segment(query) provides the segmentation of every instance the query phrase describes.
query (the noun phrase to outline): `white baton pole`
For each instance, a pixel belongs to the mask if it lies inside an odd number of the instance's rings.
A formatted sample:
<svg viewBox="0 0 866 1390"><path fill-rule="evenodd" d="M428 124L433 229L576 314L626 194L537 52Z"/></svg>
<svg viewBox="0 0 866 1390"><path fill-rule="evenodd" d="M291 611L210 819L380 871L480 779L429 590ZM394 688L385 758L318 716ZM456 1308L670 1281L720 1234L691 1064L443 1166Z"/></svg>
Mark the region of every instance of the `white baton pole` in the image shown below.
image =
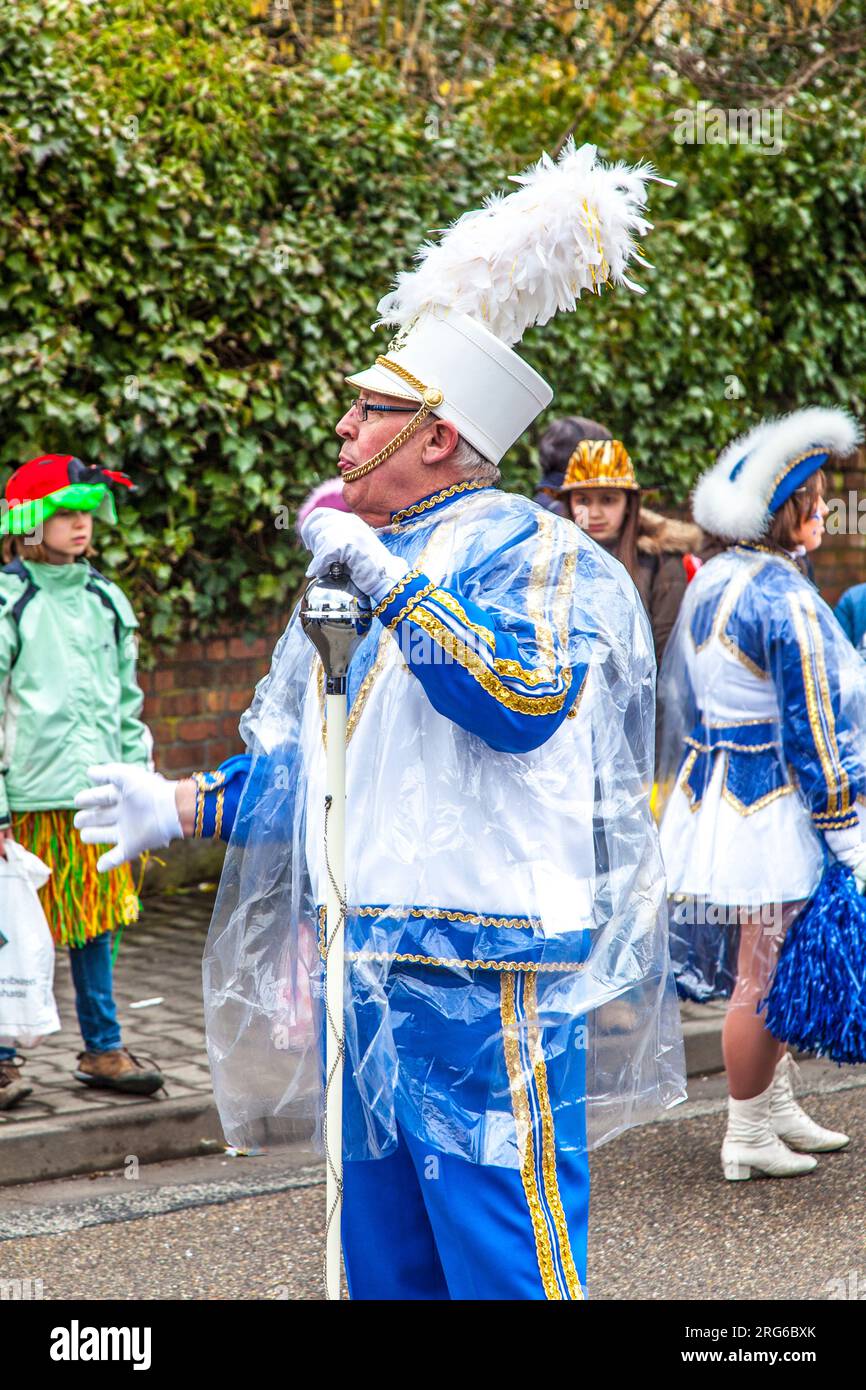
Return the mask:
<svg viewBox="0 0 866 1390"><path fill-rule="evenodd" d="M345 692L326 695L326 796L325 845L327 879L326 938L326 1087L325 1104L326 1208L327 1214L325 1268L326 1295L329 1300L340 1298L340 1262L342 1198L342 1121L343 1065L345 1041L344 994L345 812L347 697Z"/></svg>
<svg viewBox="0 0 866 1390"><path fill-rule="evenodd" d="M326 709L325 852L326 886L325 983L326 1029L324 1142L326 1163L326 1200L325 1285L327 1300L340 1299L340 1264L343 1173L342 1146L343 1067L345 1043L344 998L345 855L347 689L347 669L354 650L371 626L371 602L354 587L343 564L332 564L327 576L316 580L308 587L302 603L301 620L305 631L319 652L325 671Z"/></svg>

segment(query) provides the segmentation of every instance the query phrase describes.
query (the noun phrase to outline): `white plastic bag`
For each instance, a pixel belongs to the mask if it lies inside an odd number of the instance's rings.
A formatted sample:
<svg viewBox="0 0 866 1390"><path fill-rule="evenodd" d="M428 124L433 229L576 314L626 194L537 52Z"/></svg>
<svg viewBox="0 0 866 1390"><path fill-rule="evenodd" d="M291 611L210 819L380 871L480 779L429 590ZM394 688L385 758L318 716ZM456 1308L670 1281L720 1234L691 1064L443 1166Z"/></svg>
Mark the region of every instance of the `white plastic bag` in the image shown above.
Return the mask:
<svg viewBox="0 0 866 1390"><path fill-rule="evenodd" d="M0 857L0 1045L33 1047L47 1034L59 1031L61 1026L53 994L55 946L36 890L47 881L52 870L39 859L12 839L5 842L6 858Z"/></svg>

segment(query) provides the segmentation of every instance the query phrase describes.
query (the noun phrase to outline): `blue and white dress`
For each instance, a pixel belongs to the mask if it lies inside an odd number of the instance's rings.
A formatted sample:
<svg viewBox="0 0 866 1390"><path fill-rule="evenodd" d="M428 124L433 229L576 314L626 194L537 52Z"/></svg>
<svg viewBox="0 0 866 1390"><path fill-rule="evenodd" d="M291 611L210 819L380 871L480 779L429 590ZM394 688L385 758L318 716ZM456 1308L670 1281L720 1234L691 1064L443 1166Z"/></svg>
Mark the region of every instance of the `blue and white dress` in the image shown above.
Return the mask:
<svg viewBox="0 0 866 1390"><path fill-rule="evenodd" d="M675 898L758 911L762 906L791 904L810 898L823 875L827 849L849 861L861 857L861 807L866 787L866 672L828 606L793 561L785 553L745 544L733 547L704 566L690 586L661 670L660 695L665 714L659 784L665 805L660 834L670 894ZM689 934L683 926L675 963L680 969ZM695 925L706 935L706 913Z"/></svg>

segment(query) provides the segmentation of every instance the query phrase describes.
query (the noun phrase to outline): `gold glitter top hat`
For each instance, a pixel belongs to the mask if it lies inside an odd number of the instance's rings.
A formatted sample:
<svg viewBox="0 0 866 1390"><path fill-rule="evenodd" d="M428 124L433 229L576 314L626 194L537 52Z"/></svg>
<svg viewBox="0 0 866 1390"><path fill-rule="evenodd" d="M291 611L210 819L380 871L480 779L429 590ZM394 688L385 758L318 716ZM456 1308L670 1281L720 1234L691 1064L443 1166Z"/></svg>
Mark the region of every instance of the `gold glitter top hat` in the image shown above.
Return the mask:
<svg viewBox="0 0 866 1390"><path fill-rule="evenodd" d="M640 490L629 454L621 441L584 439L578 443L568 462L560 491L565 492L578 489L622 489L636 491Z"/></svg>

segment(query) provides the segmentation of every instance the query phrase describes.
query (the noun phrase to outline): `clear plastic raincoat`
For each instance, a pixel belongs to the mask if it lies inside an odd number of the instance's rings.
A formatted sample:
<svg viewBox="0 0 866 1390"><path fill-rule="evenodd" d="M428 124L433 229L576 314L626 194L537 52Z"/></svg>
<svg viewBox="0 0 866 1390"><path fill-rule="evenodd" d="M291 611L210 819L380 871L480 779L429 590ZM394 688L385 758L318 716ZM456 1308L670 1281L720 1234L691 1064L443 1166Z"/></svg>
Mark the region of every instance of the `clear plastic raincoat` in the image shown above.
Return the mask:
<svg viewBox="0 0 866 1390"><path fill-rule="evenodd" d="M399 1125L443 1151L477 1162L518 1167L529 1123L555 1125L558 1146L583 1151L683 1096L682 1047L667 945L664 875L648 798L652 780L655 670L651 634L626 571L571 525L519 497L467 482L396 513L380 538L411 564L409 573L376 609L376 621L350 663L347 763L346 1085L344 1103L344 1158L376 1158L395 1148ZM249 753L204 961L207 1030L217 1098L228 1140L244 1146L279 1137L289 1122L320 1116L322 1098L325 738L322 666L295 613L240 727Z"/></svg>
<svg viewBox="0 0 866 1390"><path fill-rule="evenodd" d="M733 546L701 568L689 588L662 665L658 692L664 715L660 767L661 840L671 897L671 949L681 994L699 1001L730 996L739 975L735 1001L754 1007L767 993L786 931L818 886L831 853L853 868L866 855L859 803L866 792L866 669L820 594L787 554L752 543Z"/></svg>

